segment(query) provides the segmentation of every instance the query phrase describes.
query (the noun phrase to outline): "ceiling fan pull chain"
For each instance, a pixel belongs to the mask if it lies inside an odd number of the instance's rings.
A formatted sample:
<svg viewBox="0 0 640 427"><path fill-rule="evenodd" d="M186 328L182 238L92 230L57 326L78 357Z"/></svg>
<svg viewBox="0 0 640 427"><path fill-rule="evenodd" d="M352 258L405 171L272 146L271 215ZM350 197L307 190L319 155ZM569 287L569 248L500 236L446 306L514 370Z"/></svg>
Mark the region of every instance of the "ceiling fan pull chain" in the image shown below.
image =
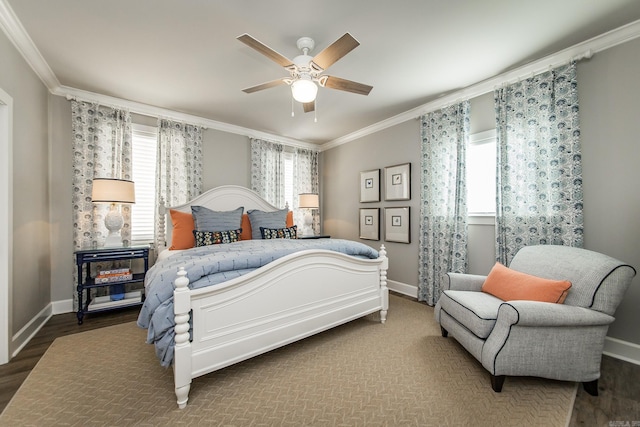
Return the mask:
<svg viewBox="0 0 640 427"><path fill-rule="evenodd" d="M295 117L294 108L294 100L292 95L291 100L291 117Z"/></svg>
<svg viewBox="0 0 640 427"><path fill-rule="evenodd" d="M314 123L317 123L317 99L316 99L314 111Z"/></svg>

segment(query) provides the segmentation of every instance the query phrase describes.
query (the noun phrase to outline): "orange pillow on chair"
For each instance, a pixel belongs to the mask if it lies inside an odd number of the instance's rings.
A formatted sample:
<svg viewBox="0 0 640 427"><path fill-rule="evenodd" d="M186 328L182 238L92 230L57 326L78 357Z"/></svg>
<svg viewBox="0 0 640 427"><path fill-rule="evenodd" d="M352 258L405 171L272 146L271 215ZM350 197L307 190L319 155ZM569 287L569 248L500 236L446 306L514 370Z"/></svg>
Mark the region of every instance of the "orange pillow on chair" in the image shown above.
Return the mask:
<svg viewBox="0 0 640 427"><path fill-rule="evenodd" d="M546 279L513 270L508 268L500 263L496 263L487 277L482 287L482 291L490 294L505 301L518 300L526 300L556 303L562 304L566 298L568 292L572 285L568 280L554 280Z"/></svg>
<svg viewBox="0 0 640 427"><path fill-rule="evenodd" d="M192 213L186 213L171 209L170 210L170 214L173 227L172 230L172 241L169 250L176 250L193 248L195 245L195 240L193 232L194 228L195 228Z"/></svg>

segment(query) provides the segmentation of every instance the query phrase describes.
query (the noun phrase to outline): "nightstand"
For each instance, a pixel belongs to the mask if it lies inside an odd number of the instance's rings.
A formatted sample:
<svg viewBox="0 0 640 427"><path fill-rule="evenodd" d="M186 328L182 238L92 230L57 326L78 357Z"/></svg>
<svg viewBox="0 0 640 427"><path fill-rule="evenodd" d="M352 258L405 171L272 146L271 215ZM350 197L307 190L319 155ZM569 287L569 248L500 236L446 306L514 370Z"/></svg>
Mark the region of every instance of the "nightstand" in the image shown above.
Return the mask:
<svg viewBox="0 0 640 427"><path fill-rule="evenodd" d="M332 236L328 235L313 235L311 236L299 236L298 239L318 239L329 238Z"/></svg>
<svg viewBox="0 0 640 427"><path fill-rule="evenodd" d="M109 310L137 305L141 305L144 300L144 289L142 285L139 291L125 294L123 299L112 300L111 296L91 298L91 289L103 287L122 286L129 284L143 283L148 267L149 245L140 246L88 249L79 250L74 252L76 260L78 276L77 280L78 306L77 316L78 324L82 324L85 313ZM90 263L140 259L144 259L144 272L134 274L125 280L100 282L90 275ZM86 274L82 273L86 270Z"/></svg>

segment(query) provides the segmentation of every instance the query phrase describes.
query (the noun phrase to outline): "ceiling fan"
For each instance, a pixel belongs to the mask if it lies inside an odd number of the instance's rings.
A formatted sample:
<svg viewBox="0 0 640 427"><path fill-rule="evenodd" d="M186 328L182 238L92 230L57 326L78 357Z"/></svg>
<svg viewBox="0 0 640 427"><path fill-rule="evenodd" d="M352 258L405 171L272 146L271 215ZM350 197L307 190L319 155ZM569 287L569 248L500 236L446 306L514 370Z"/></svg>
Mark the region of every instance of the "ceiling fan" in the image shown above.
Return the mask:
<svg viewBox="0 0 640 427"><path fill-rule="evenodd" d="M293 98L303 104L304 112L310 112L315 110L315 102L318 86L345 91L358 94L367 95L374 87L367 85L332 76L321 74L328 68L360 44L357 40L348 33L344 35L313 57L307 55L315 46L314 40L309 37L303 37L297 40L297 47L304 53L290 60L257 40L248 34L240 35L237 39L283 67L289 72L290 77L275 80L244 89L244 93L250 93L285 84L291 86Z"/></svg>

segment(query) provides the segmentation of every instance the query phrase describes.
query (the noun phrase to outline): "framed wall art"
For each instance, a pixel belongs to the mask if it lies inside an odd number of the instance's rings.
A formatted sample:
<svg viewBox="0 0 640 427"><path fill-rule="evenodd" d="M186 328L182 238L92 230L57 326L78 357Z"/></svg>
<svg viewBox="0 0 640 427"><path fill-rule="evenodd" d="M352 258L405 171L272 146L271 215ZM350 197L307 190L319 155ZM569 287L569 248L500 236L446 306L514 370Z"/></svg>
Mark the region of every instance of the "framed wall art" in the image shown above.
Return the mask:
<svg viewBox="0 0 640 427"><path fill-rule="evenodd" d="M379 208L361 208L360 211L359 227L360 231L360 238L368 240L380 240L379 233L380 228L379 223Z"/></svg>
<svg viewBox="0 0 640 427"><path fill-rule="evenodd" d="M360 172L360 202L380 202L380 169L376 169L374 170Z"/></svg>
<svg viewBox="0 0 640 427"><path fill-rule="evenodd" d="M385 182L385 201L402 200L410 200L410 182L411 164L408 163L386 167L384 168Z"/></svg>
<svg viewBox="0 0 640 427"><path fill-rule="evenodd" d="M410 243L410 207L389 207L385 209L385 240L389 242Z"/></svg>

